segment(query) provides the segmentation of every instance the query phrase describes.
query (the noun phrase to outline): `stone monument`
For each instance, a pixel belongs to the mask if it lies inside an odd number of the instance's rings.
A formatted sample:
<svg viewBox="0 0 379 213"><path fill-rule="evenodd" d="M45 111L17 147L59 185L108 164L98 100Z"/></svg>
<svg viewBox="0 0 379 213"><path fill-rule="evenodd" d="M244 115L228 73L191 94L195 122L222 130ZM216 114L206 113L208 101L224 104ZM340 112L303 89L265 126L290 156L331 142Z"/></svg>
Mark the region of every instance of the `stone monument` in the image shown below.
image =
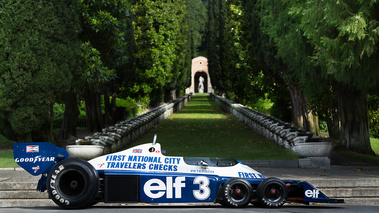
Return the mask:
<svg viewBox="0 0 379 213"><path fill-rule="evenodd" d="M198 93L204 93L204 84L203 81L204 83L204 78L201 76L200 75L199 80Z"/></svg>
<svg viewBox="0 0 379 213"><path fill-rule="evenodd" d="M207 58L200 56L193 59L192 58L191 79L191 86L185 90L187 94L192 93L212 93L214 92L212 87L210 78L208 70L208 62Z"/></svg>

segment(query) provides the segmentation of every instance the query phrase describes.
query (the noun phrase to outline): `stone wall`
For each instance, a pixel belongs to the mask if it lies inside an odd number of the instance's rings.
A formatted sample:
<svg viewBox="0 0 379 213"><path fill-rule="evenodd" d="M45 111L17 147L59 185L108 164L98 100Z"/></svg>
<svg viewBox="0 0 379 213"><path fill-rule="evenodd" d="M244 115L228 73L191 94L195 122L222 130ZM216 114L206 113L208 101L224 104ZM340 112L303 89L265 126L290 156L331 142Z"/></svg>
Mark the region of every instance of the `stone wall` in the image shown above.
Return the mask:
<svg viewBox="0 0 379 213"><path fill-rule="evenodd" d="M212 99L225 111L236 116L239 120L247 125L256 132L284 147L297 152L300 156L308 158L299 160L300 167L329 167L330 165L329 155L333 147L331 142L325 142L325 138L319 137L314 137L312 132L306 131L293 126L289 123L284 122L278 119L251 109L240 104L235 103L218 95L211 94Z"/></svg>
<svg viewBox="0 0 379 213"><path fill-rule="evenodd" d="M169 103L162 105L140 115L128 120L122 121L114 125L104 129L100 132L95 133L94 135L85 137L84 139L80 139L76 140L76 145L99 145L104 147L102 154L106 154L116 152L122 150L123 148L136 140L141 137L156 125L157 125L174 113L182 109L192 97L192 93L184 96ZM81 157L74 154L72 154L76 157ZM72 146L68 147L72 149Z"/></svg>

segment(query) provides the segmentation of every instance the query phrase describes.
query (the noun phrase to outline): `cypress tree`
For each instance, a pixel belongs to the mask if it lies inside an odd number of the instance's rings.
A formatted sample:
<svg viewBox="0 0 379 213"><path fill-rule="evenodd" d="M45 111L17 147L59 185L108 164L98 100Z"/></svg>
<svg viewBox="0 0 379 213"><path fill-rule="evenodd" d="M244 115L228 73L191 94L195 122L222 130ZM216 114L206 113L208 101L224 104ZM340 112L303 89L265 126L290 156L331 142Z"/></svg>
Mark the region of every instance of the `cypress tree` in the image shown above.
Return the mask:
<svg viewBox="0 0 379 213"><path fill-rule="evenodd" d="M78 17L78 2L74 0L42 0L38 1L30 0L7 0L0 3L0 89L0 130L6 137L20 141L31 140L53 140L52 131L52 120L53 116L52 107L60 95L68 89L71 82L71 71L77 67L77 58L80 48L77 36L79 32Z"/></svg>
<svg viewBox="0 0 379 213"><path fill-rule="evenodd" d="M337 94L338 106L338 112L341 122L340 145L347 149L365 153L373 154L370 143L368 115L367 93L372 89L376 89L379 82L378 60L379 56L378 46L379 36L378 25L379 3L374 0L366 0L348 1L342 0L340 1L319 1L315 5L313 1L303 1L293 5L289 11L293 15L299 17L301 21L299 28L302 29L307 40L314 48L312 59L314 64L321 67L321 76L325 79L331 79L335 84L335 90Z"/></svg>

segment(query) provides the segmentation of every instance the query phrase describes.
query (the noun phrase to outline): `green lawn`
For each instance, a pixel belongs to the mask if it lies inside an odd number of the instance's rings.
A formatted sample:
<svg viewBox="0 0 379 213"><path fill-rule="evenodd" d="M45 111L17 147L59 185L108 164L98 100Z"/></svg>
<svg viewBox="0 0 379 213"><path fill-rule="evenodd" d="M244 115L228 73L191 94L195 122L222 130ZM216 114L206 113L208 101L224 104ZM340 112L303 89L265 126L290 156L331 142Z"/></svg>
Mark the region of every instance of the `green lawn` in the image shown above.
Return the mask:
<svg viewBox="0 0 379 213"><path fill-rule="evenodd" d="M152 142L153 136L156 132L158 136L157 140L163 147L167 149L167 154L173 156L226 157L230 157L242 160L282 160L297 159L300 157L295 153L281 147L259 135L254 133L234 116L223 112L221 108L206 95L195 95L185 108L171 116L133 145Z"/></svg>
<svg viewBox="0 0 379 213"><path fill-rule="evenodd" d="M0 168L5 168L16 167L18 166L14 161L13 153L12 148L12 144L14 144L2 135L0 133Z"/></svg>
<svg viewBox="0 0 379 213"><path fill-rule="evenodd" d="M376 154L377 155L379 155L379 139L375 138L371 138L371 146L374 151Z"/></svg>
<svg viewBox="0 0 379 213"><path fill-rule="evenodd" d="M14 162L13 151L11 150L0 150L0 168L7 168L18 167L18 165Z"/></svg>

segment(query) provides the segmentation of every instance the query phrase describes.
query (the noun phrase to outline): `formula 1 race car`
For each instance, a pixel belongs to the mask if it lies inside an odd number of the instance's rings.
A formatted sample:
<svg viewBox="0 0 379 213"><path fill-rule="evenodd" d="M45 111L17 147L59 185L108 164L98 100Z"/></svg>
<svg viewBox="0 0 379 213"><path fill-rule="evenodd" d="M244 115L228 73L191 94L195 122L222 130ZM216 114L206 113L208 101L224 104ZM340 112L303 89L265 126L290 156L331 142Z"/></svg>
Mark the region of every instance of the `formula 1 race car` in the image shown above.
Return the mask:
<svg viewBox="0 0 379 213"><path fill-rule="evenodd" d="M271 207L278 207L288 202L295 202L307 204L311 202L324 203L342 203L344 200L330 199L319 190L307 182L292 180L282 180L275 178L267 178L255 170L234 159L185 157L171 157L163 155L160 144L154 142L133 147L126 150L98 157L88 161L77 158L69 158L67 151L48 142L30 143L14 143L14 156L15 162L31 174L36 176L41 175L37 188L38 192L48 190L49 197L59 206L66 209L85 208L100 202L111 203L192 203L218 203L228 207L246 207L250 202L256 206Z"/></svg>

